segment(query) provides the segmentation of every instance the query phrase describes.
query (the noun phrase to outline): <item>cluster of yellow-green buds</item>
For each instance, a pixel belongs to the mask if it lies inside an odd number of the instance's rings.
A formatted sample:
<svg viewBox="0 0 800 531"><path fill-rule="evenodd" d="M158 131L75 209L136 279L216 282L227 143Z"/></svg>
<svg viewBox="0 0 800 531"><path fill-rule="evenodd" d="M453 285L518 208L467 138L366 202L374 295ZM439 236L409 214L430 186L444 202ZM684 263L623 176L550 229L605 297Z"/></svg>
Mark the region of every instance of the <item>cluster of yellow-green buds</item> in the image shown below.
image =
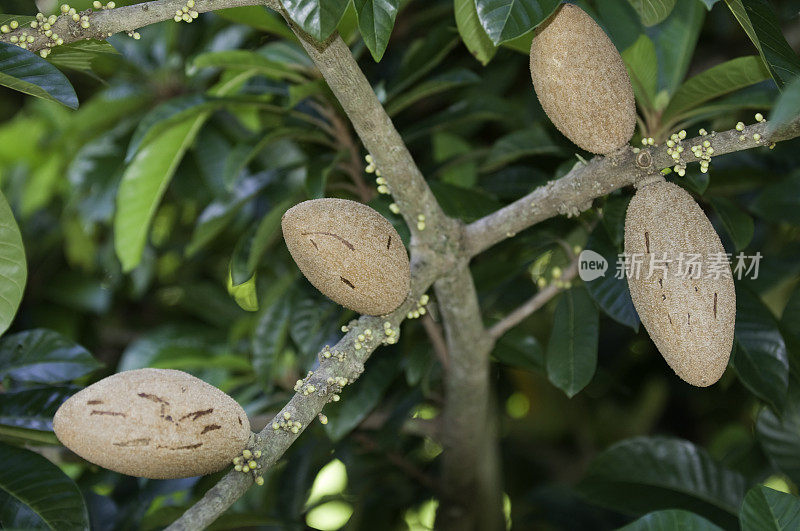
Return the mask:
<svg viewBox="0 0 800 531"><path fill-rule="evenodd" d="M321 413L318 414L318 419L321 424L325 425L328 423L328 419L327 416Z"/></svg>
<svg viewBox="0 0 800 531"><path fill-rule="evenodd" d="M426 216L423 214L418 214L417 219L417 228L420 232L421 231L425 230L426 226Z"/></svg>
<svg viewBox="0 0 800 531"><path fill-rule="evenodd" d="M367 164L365 168L366 173L372 174L374 173L376 177L377 191L381 194L390 195L391 191L387 183L386 179L381 176L380 170L376 167L374 159L369 153L364 157ZM394 213L398 213L399 209L396 210L391 207L390 208Z"/></svg>
<svg viewBox="0 0 800 531"><path fill-rule="evenodd" d="M686 137L686 130L682 130L677 133L673 133L667 141L666 143L667 147L667 153L672 157L676 164L674 168L678 175L683 176L685 175L686 164L681 159L681 154L683 153L684 149L682 142Z"/></svg>
<svg viewBox="0 0 800 531"><path fill-rule="evenodd" d="M313 375L313 371L309 371L305 379L298 379L294 387L295 392L301 393L305 396L308 396L318 390L314 385L309 382L310 379Z"/></svg>
<svg viewBox="0 0 800 531"><path fill-rule="evenodd" d="M743 132L746 125L743 122L738 122L735 127L736 131ZM756 113L755 118L756 122L760 123L766 121L761 113ZM752 137L755 142L761 142L762 138L759 133L754 133ZM747 138L745 134L741 134L738 139L741 141L745 141ZM769 143L769 149L774 149L776 143Z"/></svg>
<svg viewBox="0 0 800 531"><path fill-rule="evenodd" d="M416 309L408 312L407 317L409 319L415 319L419 318L427 313L427 309L426 307L429 302L429 297L427 294L423 294L418 301L418 304Z"/></svg>
<svg viewBox="0 0 800 531"><path fill-rule="evenodd" d="M275 432L281 430L287 432L287 433L298 434L301 428L302 428L302 424L298 421L291 421L291 412L286 411L282 414L282 418L273 422L272 427Z"/></svg>
<svg viewBox="0 0 800 531"><path fill-rule="evenodd" d="M369 343L373 338L373 334L371 329L366 329L362 334L358 334L355 342L354 343L354 350L361 350L363 346Z"/></svg>
<svg viewBox="0 0 800 531"><path fill-rule="evenodd" d="M113 9L116 7L115 2L111 1L104 5L100 1L96 0L94 0L92 5L94 9L99 10L104 10Z"/></svg>
<svg viewBox="0 0 800 531"><path fill-rule="evenodd" d="M339 351L332 351L329 345L325 345L319 357L320 362L326 360L331 359L335 361L343 362L347 357L345 352ZM366 333L368 331L371 337L371 329L364 332ZM345 326L343 331L346 332L348 328Z"/></svg>
<svg viewBox="0 0 800 531"><path fill-rule="evenodd" d="M389 206L390 211L395 214L399 214L400 212L400 210L399 206L395 203L391 203Z"/></svg>
<svg viewBox="0 0 800 531"><path fill-rule="evenodd" d="M179 10L176 10L175 15L172 19L176 22L180 22L183 21L189 23L198 18L199 14L194 8L195 6L195 0L187 0L185 5Z"/></svg>
<svg viewBox="0 0 800 531"><path fill-rule="evenodd" d="M642 145L645 146L653 146L655 143L654 138L650 137L643 137L641 140Z"/></svg>
<svg viewBox="0 0 800 531"><path fill-rule="evenodd" d="M240 456L234 457L233 462L235 471L243 473L249 473L253 474L254 482L261 487L265 483L260 471L263 467L255 460L261 458L262 453L258 450L253 451L249 449L245 449Z"/></svg>
<svg viewBox="0 0 800 531"><path fill-rule="evenodd" d="M383 322L383 325L385 338L383 343L390 344L395 344L398 340L398 336L395 329L394 329L389 321Z"/></svg>
<svg viewBox="0 0 800 531"><path fill-rule="evenodd" d="M694 156L700 160L700 168L702 173L707 173L709 168L711 157L714 153L714 149L711 140L703 138L705 139L699 144L694 145L691 149ZM700 129L699 133L703 137L710 136L712 139L716 133L709 135L705 129Z"/></svg>

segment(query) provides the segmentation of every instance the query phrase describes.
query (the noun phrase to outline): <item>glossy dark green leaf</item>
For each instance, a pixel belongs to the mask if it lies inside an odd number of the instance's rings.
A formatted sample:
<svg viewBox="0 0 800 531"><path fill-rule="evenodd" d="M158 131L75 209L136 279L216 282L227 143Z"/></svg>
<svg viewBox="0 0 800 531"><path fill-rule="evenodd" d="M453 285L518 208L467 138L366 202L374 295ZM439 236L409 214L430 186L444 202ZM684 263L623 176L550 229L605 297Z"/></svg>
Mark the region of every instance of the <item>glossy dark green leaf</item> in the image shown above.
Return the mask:
<svg viewBox="0 0 800 531"><path fill-rule="evenodd" d="M658 79L658 69L655 45L646 35L642 34L632 45L623 51L621 55L629 74L634 91L636 100L639 105L649 111L655 110L655 103Z"/></svg>
<svg viewBox="0 0 800 531"><path fill-rule="evenodd" d="M800 285L797 285L791 295L783 311L781 318L781 326L787 333L793 335L798 338L800 338Z"/></svg>
<svg viewBox="0 0 800 531"><path fill-rule="evenodd" d="M726 3L756 48L769 69L771 75L780 89L800 73L800 60L786 40L781 31L780 23L767 0L726 0Z"/></svg>
<svg viewBox="0 0 800 531"><path fill-rule="evenodd" d="M318 41L322 41L329 37L336 28L350 0L281 0L284 7L291 18L295 22L306 32Z"/></svg>
<svg viewBox="0 0 800 531"><path fill-rule="evenodd" d="M784 88L769 116L768 125L768 132L772 133L779 130L784 126L797 119L800 114L800 75L790 81Z"/></svg>
<svg viewBox="0 0 800 531"><path fill-rule="evenodd" d="M290 275L282 278L271 287L265 297L264 307L258 314L252 340L252 357L253 369L260 384L264 389L271 389L278 361L288 338L292 301L286 294L294 282L296 276Z"/></svg>
<svg viewBox="0 0 800 531"><path fill-rule="evenodd" d="M688 511L676 509L666 509L668 510L655 511L645 515L633 522L619 529L618 531L674 531L678 530L685 531L723 531L720 527L699 515Z"/></svg>
<svg viewBox="0 0 800 531"><path fill-rule="evenodd" d="M476 188L466 188L434 180L430 185L432 191L446 214L460 219L466 222L470 222L489 214L500 208L501 204L492 196Z"/></svg>
<svg viewBox="0 0 800 531"><path fill-rule="evenodd" d="M763 408L759 413L756 425L756 434L763 449L775 467L797 484L800 480L800 393L795 382L790 389L787 402L780 416L768 408Z"/></svg>
<svg viewBox="0 0 800 531"><path fill-rule="evenodd" d="M475 0L479 20L486 33L496 45L516 38L531 31L548 17L556 8L559 4L560 0Z"/></svg>
<svg viewBox="0 0 800 531"><path fill-rule="evenodd" d="M696 0L677 0L676 5L671 14L662 23L647 29L647 33L655 44L658 62L659 80L658 85L659 91L665 91L668 96L674 94L684 79L688 70L705 16L706 12L701 3Z"/></svg>
<svg viewBox="0 0 800 531"><path fill-rule="evenodd" d="M126 348L120 359L117 369L120 372L153 366L157 360L166 361L174 359L197 357L211 358L220 344L220 336L206 326L182 326L168 325L150 329Z"/></svg>
<svg viewBox="0 0 800 531"><path fill-rule="evenodd" d="M603 276L585 283L586 288L592 298L607 315L616 321L638 332L640 322L631 298L626 278L618 278L617 271L618 256L622 250L620 244L613 245L601 228L596 228L591 235L586 245L586 249L593 251L601 255L607 262L608 268Z"/></svg>
<svg viewBox="0 0 800 531"><path fill-rule="evenodd" d="M359 29L366 45L376 62L380 61L386 49L400 4L399 0L355 0L354 4L357 12Z"/></svg>
<svg viewBox="0 0 800 531"><path fill-rule="evenodd" d="M523 157L538 155L556 155L567 154L563 147L555 143L546 130L539 124L514 132L502 137L493 145L485 163L481 170L485 172L494 171Z"/></svg>
<svg viewBox="0 0 800 531"><path fill-rule="evenodd" d="M566 291L560 296L553 319L553 325L547 348L546 363L548 379L571 398L585 387L591 380L596 370L598 349L599 313L592 299L584 288L578 287Z"/></svg>
<svg viewBox="0 0 800 531"><path fill-rule="evenodd" d="M78 109L78 100L74 89L67 78L54 66L38 55L14 45L4 42L0 42L0 85L37 97L57 102L73 109Z"/></svg>
<svg viewBox="0 0 800 531"><path fill-rule="evenodd" d="M731 200L723 197L712 197L711 203L721 220L724 228L733 241L737 251L744 249L749 244L753 237L754 233L754 223L752 217Z"/></svg>
<svg viewBox="0 0 800 531"><path fill-rule="evenodd" d="M414 88L400 94L386 105L386 110L389 115L393 116L417 102L425 98L456 88L470 84L476 83L481 79L478 75L469 70L461 68L457 68L431 78L421 83Z"/></svg>
<svg viewBox="0 0 800 531"><path fill-rule="evenodd" d="M765 486L756 486L747 493L742 506L740 517L742 531L780 531L800 528L800 499L793 495L775 490Z"/></svg>
<svg viewBox="0 0 800 531"><path fill-rule="evenodd" d="M603 215L602 220L603 226L612 243L616 246L622 245L624 238L624 227L627 210L631 197L628 195L610 196L602 208Z"/></svg>
<svg viewBox="0 0 800 531"><path fill-rule="evenodd" d="M306 173L305 188L309 199L316 199L324 197L328 179L331 173L336 167L337 163L347 155L343 152L338 156L322 156L316 157L310 160L306 168Z"/></svg>
<svg viewBox="0 0 800 531"><path fill-rule="evenodd" d="M769 78L769 73L759 56L746 56L730 60L712 67L690 78L680 86L671 99L662 116L662 120L666 123L681 119L686 112L708 101L740 89L760 82Z"/></svg>
<svg viewBox="0 0 800 531"><path fill-rule="evenodd" d="M296 289L292 297L292 303L290 329L290 334L293 341L307 360L312 360L327 342L332 345L337 331L337 320L340 310L339 306L317 294L310 294L307 289Z"/></svg>
<svg viewBox="0 0 800 531"><path fill-rule="evenodd" d="M652 26L661 22L669 16L675 6L676 0L628 0L640 17L642 23L646 26Z"/></svg>
<svg viewBox="0 0 800 531"><path fill-rule="evenodd" d="M75 42L66 44L52 48L50 53L47 58L49 62L59 67L72 69L87 72L91 72L95 60L102 57L108 57L120 54L110 43L105 41L91 40L82 40Z"/></svg>
<svg viewBox="0 0 800 531"><path fill-rule="evenodd" d="M495 358L501 363L515 367L521 368L532 371L543 370L545 366L545 360L544 351L541 345L535 337L529 333L522 331L518 327L510 330L499 339L492 353Z"/></svg>
<svg viewBox="0 0 800 531"><path fill-rule="evenodd" d="M7 376L18 382L45 383L66 382L87 374L101 366L86 349L50 329L34 329L7 336L0 340L0 381Z"/></svg>
<svg viewBox="0 0 800 531"><path fill-rule="evenodd" d="M23 295L27 279L27 265L24 247L20 231L11 209L4 195L0 192L0 334L4 333L10 326L15 316ZM0 364L0 371L2 371L2 364Z"/></svg>
<svg viewBox="0 0 800 531"><path fill-rule="evenodd" d="M761 190L752 205L752 211L763 219L777 223L787 222L800 226L800 174L795 174L777 183L768 185Z"/></svg>
<svg viewBox="0 0 800 531"><path fill-rule="evenodd" d="M377 406L389 386L400 371L400 357L387 355L374 357L366 363L365 371L359 379L351 385L346 386L341 395L341 400L326 407L325 413L329 420L325 428L328 435L333 441L339 441L349 433Z"/></svg>
<svg viewBox="0 0 800 531"><path fill-rule="evenodd" d="M704 450L685 440L661 437L636 437L613 445L594 459L579 486L579 491L592 502L626 513L637 515L660 509L684 509L702 516L725 529L737 528L739 508L744 497L746 483L744 477L714 461Z"/></svg>
<svg viewBox="0 0 800 531"><path fill-rule="evenodd" d="M79 389L73 386L54 386L29 388L15 391L10 391L0 394L0 424L29 430L52 431L52 419L59 406Z"/></svg>
<svg viewBox="0 0 800 531"><path fill-rule="evenodd" d="M254 272L265 253L280 235L280 225L283 214L292 205L293 201L289 200L285 200L273 206L267 214L260 221L252 241L247 261L247 269L249 273Z"/></svg>
<svg viewBox="0 0 800 531"><path fill-rule="evenodd" d="M295 68L283 63L269 59L259 52L247 50L227 50L206 52L195 57L192 63L192 67L197 68L213 67L227 69L242 70L260 74L272 79L302 82L306 80L302 74L301 69Z"/></svg>
<svg viewBox="0 0 800 531"><path fill-rule="evenodd" d="M130 271L140 263L149 232L151 223L163 195L186 150L193 142L200 128L208 117L207 112L187 119L168 128L142 146L124 172L117 196L117 208L114 221L114 238L115 250L125 272Z"/></svg>
<svg viewBox="0 0 800 531"><path fill-rule="evenodd" d="M89 515L83 498L76 484L56 466L45 458L34 452L5 444L0 442L0 460L4 463L0 470L0 494L4 494L0 499L0 520L4 527L15 528L48 527L52 529L89 529Z"/></svg>
<svg viewBox="0 0 800 531"><path fill-rule="evenodd" d="M214 11L214 14L230 21L247 25L268 33L290 40L297 40L294 34L282 18L264 6L260 5L255 5L217 10Z"/></svg>
<svg viewBox="0 0 800 531"><path fill-rule="evenodd" d="M455 0L454 7L456 23L459 33L464 44L476 59L484 65L488 64L496 52L497 47L495 45L486 33L482 26L477 12L476 5L474 0Z"/></svg>
<svg viewBox="0 0 800 531"><path fill-rule="evenodd" d="M744 385L757 396L768 403L777 411L781 411L786 399L789 367L785 343L774 317L757 295L742 285L743 280L737 284L736 297L737 308L735 330L735 347L731 362Z"/></svg>
<svg viewBox="0 0 800 531"><path fill-rule="evenodd" d="M457 45L458 39L453 34L452 29L443 26L434 28L428 32L422 37L413 41L404 55L401 63L387 87L387 97L391 99L402 93L412 86L430 72L434 70Z"/></svg>

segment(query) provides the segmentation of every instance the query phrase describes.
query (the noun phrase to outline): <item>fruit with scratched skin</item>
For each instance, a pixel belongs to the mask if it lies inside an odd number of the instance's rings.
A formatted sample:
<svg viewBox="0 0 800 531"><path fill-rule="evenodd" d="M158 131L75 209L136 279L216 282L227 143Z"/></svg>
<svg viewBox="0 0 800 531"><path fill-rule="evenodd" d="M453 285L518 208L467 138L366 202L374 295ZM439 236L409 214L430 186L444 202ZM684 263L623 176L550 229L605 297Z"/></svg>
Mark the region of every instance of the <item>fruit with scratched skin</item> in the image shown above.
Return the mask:
<svg viewBox="0 0 800 531"><path fill-rule="evenodd" d="M250 425L246 414L236 401L219 389L189 374L176 370L147 368L118 373L101 380L70 397L57 411L53 420L54 433L65 446L86 460L105 468L128 475L157 479L181 478L208 474L225 468L247 446L250 435Z"/></svg>
<svg viewBox="0 0 800 531"><path fill-rule="evenodd" d="M632 136L636 123L636 111L632 85L621 56L609 38L591 17L574 4L564 4L548 19L537 28L530 52L530 68L534 88L542 107L555 126L574 143L583 149L598 154L608 154L627 144Z"/></svg>
<svg viewBox="0 0 800 531"><path fill-rule="evenodd" d="M407 253L398 233L390 223L372 208L358 202L332 198L322 198L303 202L289 209L283 216L282 228L285 241L294 260L307 279L320 291L338 304L367 315L384 315L396 309L408 297L410 282L410 267Z"/></svg>
<svg viewBox="0 0 800 531"><path fill-rule="evenodd" d="M639 188L628 207L625 223L625 252L628 257L627 277L632 300L642 322L663 357L676 374L690 384L701 387L709 386L719 380L727 366L733 343L736 303L732 273L721 241L704 212L684 189L663 179Z"/></svg>

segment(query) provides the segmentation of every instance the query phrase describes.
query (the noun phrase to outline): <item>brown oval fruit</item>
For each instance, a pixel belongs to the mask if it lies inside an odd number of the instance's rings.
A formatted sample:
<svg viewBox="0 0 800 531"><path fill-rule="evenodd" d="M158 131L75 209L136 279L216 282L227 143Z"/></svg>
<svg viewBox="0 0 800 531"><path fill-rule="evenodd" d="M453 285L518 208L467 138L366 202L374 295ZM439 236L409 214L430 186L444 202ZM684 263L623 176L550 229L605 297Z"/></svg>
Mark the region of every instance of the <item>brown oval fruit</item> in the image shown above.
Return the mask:
<svg viewBox="0 0 800 531"><path fill-rule="evenodd" d="M604 154L612 152L626 144L633 134L636 122L636 111L632 86L621 56L608 37L591 17L575 5L564 4L546 21L538 27L531 46L530 67L534 88L542 107L555 126L576 145L590 152Z"/></svg>
<svg viewBox="0 0 800 531"><path fill-rule="evenodd" d="M628 257L628 284L634 305L645 328L668 364L684 381L703 388L718 381L726 369L733 342L736 305L734 285L727 256L719 238L703 211L686 191L672 183L661 181L640 188L629 204L625 222L625 251Z"/></svg>
<svg viewBox="0 0 800 531"><path fill-rule="evenodd" d="M292 257L307 279L321 292L341 305L366 315L384 315L396 309L408 296L410 281L410 268L406 250L397 232L389 222L373 209L358 202L332 198L309 200L294 206L285 213L282 220L283 235Z"/></svg>
<svg viewBox="0 0 800 531"><path fill-rule="evenodd" d="M102 467L128 475L157 479L180 478L207 474L223 469L247 446L250 434L250 425L244 410L229 396L217 388L183 371L147 368L122 372L103 379L73 395L57 410L53 422L54 433L64 445L83 458Z"/></svg>

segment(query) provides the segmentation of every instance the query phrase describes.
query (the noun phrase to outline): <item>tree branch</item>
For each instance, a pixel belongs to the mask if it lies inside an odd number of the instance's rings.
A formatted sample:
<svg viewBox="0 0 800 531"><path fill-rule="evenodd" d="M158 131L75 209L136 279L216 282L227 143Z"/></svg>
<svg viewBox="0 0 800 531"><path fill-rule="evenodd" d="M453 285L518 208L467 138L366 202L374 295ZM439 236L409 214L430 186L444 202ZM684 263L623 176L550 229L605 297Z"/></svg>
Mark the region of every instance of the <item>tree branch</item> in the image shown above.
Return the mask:
<svg viewBox="0 0 800 531"><path fill-rule="evenodd" d="M539 291L532 297L490 328L487 332L494 342L496 341L509 330L517 325L530 315L538 310L559 293L565 289L565 286L552 283ZM578 261L576 256L558 280L565 283L574 279L578 272Z"/></svg>
<svg viewBox="0 0 800 531"><path fill-rule="evenodd" d="M629 145L606 157L597 156L586 164L578 164L566 175L537 188L524 197L505 207L468 225L466 229L466 254L471 257L533 225L560 214L572 216L590 208L593 200L625 186L632 185L638 180L676 164L664 145L640 150L637 154ZM714 150L713 156L759 147L800 136L800 118L771 136L767 136L767 122L762 122L745 127L743 131L733 130L682 140L683 152L680 159L685 164L701 160L693 154L691 148L708 140ZM753 135L760 135L760 140L755 140Z"/></svg>

